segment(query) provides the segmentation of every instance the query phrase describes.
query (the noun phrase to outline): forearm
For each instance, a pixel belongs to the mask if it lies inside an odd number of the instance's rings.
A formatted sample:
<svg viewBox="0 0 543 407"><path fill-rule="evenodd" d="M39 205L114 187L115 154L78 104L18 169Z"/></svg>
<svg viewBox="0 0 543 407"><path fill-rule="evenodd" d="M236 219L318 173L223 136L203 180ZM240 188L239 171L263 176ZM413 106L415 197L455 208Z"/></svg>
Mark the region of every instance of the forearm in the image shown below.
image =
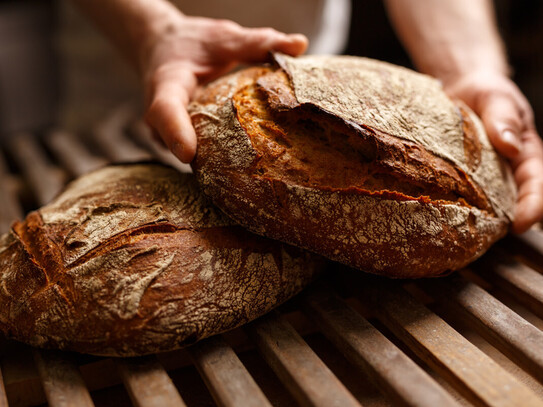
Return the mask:
<svg viewBox="0 0 543 407"><path fill-rule="evenodd" d="M142 68L142 60L145 56L146 51L154 40L167 34L169 29L177 23L182 14L169 2L162 0L72 0L75 5L98 26L105 35L117 46L120 51L137 70L141 72Z"/></svg>
<svg viewBox="0 0 543 407"><path fill-rule="evenodd" d="M493 7L490 0L386 0L388 13L396 31L418 69L441 79L446 83L470 72L481 71L508 74L509 70L503 46L496 27Z"/></svg>

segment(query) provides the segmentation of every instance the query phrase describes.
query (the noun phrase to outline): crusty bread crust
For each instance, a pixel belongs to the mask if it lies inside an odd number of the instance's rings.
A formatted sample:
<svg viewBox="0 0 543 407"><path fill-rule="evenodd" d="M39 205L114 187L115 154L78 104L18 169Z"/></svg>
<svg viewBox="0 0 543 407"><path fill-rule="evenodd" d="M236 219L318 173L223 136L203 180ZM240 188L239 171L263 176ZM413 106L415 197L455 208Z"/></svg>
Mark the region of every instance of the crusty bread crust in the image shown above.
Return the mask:
<svg viewBox="0 0 543 407"><path fill-rule="evenodd" d="M35 346L65 349L94 354L114 356L132 356L176 349L211 335L237 327L265 313L294 295L309 283L323 265L323 260L292 247L254 235L238 226L207 202L197 187L193 177L158 164L134 164L107 167L84 176L74 182L50 204L28 215L24 221L15 223L11 232L0 238L0 330L8 336Z"/></svg>
<svg viewBox="0 0 543 407"><path fill-rule="evenodd" d="M464 266L478 257L494 242L507 232L515 199L515 188L508 165L494 152L477 117L465 105L448 100L437 81L427 76L381 62L355 57L313 57L293 58L279 55L277 66L249 68L220 79L204 88L189 108L198 136L198 151L193 167L203 189L224 212L254 232L293 244L365 271L395 277L420 277L441 275Z"/></svg>

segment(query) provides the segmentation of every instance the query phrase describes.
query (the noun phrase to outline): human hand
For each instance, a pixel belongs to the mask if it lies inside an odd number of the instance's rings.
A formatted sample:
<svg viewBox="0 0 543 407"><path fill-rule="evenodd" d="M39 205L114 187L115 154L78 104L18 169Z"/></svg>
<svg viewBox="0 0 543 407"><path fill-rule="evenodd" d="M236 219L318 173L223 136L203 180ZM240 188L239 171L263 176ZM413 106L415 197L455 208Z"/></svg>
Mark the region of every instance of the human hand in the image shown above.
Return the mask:
<svg viewBox="0 0 543 407"><path fill-rule="evenodd" d="M536 132L532 110L528 102L516 85L505 75L496 73L476 72L445 83L445 90L451 97L461 99L481 117L490 140L498 152L510 160L518 190L518 194L512 231L516 233L521 233L527 230L534 224L543 218L543 142Z"/></svg>
<svg viewBox="0 0 543 407"><path fill-rule="evenodd" d="M153 131L182 162L190 162L196 153L196 135L186 108L198 84L211 80L230 70L240 63L253 63L262 62L268 59L271 50L293 55L303 54L307 46L307 40L303 35L297 34L286 35L270 28L245 28L231 21L184 16L181 13L175 23L169 25L162 35L155 36L148 41L141 56L140 69L142 76L146 102L145 120Z"/></svg>

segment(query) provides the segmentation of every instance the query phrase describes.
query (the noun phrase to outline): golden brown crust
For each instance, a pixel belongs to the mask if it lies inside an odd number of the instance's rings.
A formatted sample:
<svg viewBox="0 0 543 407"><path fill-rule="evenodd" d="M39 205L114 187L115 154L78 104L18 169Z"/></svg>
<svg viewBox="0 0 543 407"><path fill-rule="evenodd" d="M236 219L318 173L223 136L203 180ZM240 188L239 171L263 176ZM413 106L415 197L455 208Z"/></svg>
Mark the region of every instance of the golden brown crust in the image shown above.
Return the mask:
<svg viewBox="0 0 543 407"><path fill-rule="evenodd" d="M10 337L38 346L58 348L103 355L130 356L176 349L211 335L234 328L263 314L300 291L319 270L322 261L295 248L256 236L236 225L209 204L199 192L192 178L160 165L144 164L108 167L85 176L74 182L55 201L19 222L0 241L0 330Z"/></svg>
<svg viewBox="0 0 543 407"><path fill-rule="evenodd" d="M416 277L438 275L463 266L482 254L494 241L506 233L514 198L514 188L503 161L494 153L474 115L463 104L458 107L446 98L433 79L382 63L355 58L309 57L280 59L282 68L251 68L222 79L207 87L207 98L191 104L191 114L197 130L199 146L193 167L204 190L231 217L255 232L294 244L366 271L398 277ZM377 77L382 77L376 89L361 89L357 79L365 86ZM426 99L415 93L414 85ZM356 94L366 99L357 101ZM366 110L353 112L361 106Z"/></svg>

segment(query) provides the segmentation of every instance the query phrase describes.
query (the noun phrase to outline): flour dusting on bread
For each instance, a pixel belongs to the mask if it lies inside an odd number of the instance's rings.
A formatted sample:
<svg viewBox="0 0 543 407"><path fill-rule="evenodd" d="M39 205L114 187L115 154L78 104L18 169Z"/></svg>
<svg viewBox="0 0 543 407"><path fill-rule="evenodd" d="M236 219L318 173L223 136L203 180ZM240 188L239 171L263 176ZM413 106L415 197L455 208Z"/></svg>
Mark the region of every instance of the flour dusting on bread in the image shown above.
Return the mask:
<svg viewBox="0 0 543 407"><path fill-rule="evenodd" d="M390 64L358 57L314 56L294 58L276 54L277 65L244 69L207 86L189 108L197 131L199 147L193 167L204 192L229 216L254 232L290 243L363 270L395 277L416 277L441 275L464 266L479 256L494 242L507 232L515 199L515 188L508 165L493 150L477 117L465 106L449 99L436 79Z"/></svg>

